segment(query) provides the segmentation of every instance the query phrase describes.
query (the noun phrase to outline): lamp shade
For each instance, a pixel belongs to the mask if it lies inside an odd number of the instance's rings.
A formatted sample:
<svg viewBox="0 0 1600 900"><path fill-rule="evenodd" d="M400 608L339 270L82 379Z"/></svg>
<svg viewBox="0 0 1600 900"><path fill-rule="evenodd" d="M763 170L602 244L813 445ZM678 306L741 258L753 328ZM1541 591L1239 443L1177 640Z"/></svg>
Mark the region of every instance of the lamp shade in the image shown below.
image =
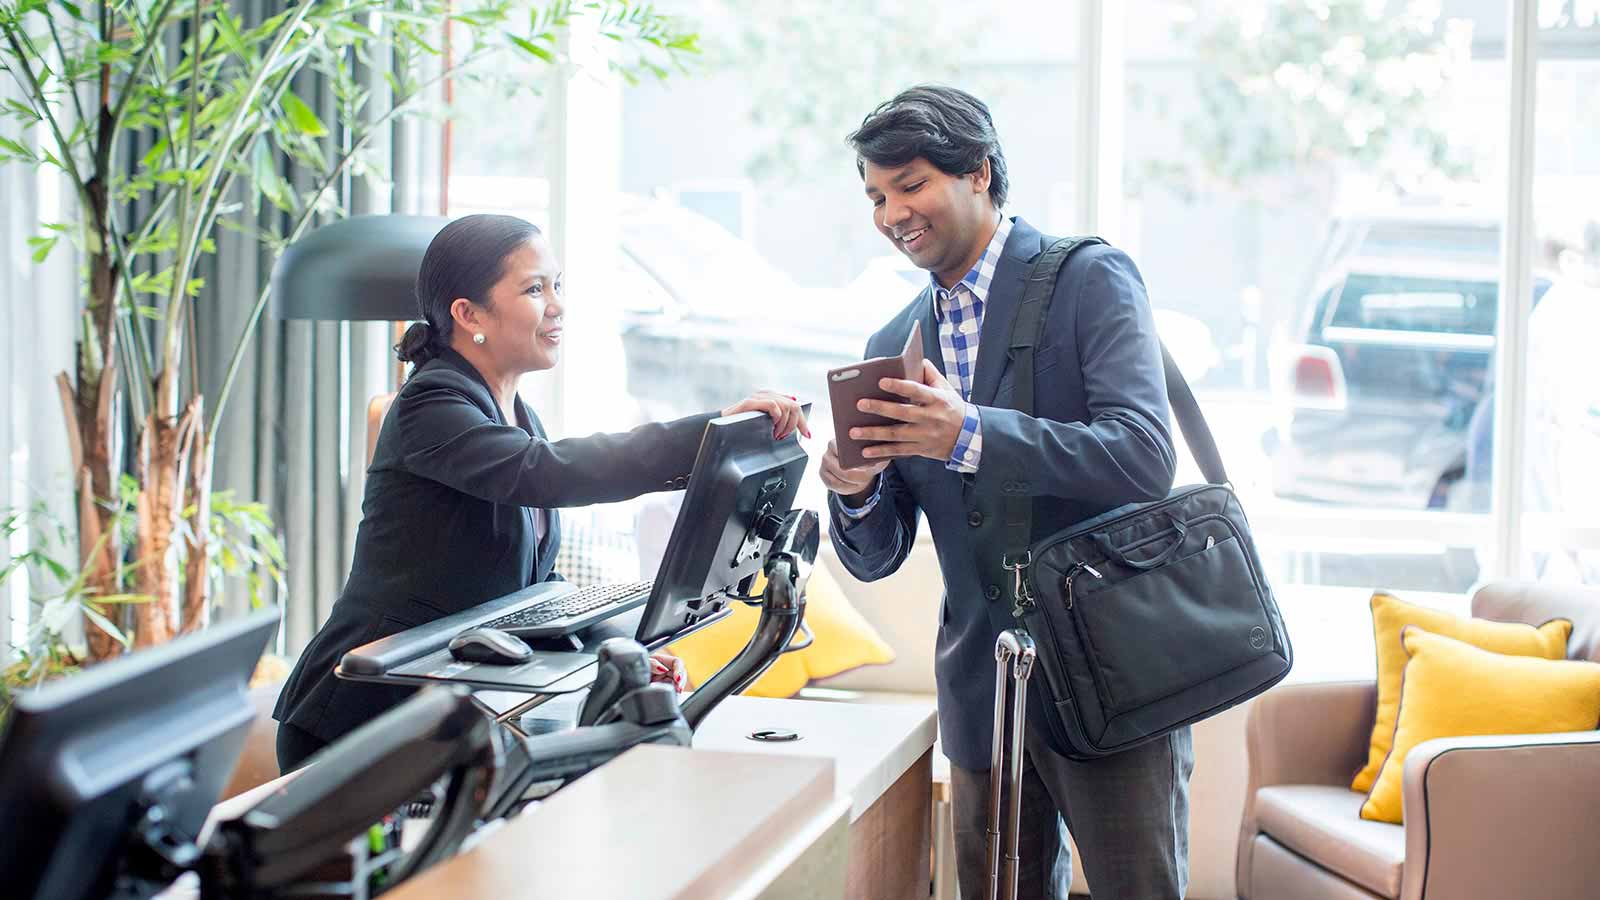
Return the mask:
<svg viewBox="0 0 1600 900"><path fill-rule="evenodd" d="M449 220L445 217L387 214L356 216L315 229L287 247L272 271L270 310L276 319L401 321L420 318L414 286L427 246Z"/></svg>

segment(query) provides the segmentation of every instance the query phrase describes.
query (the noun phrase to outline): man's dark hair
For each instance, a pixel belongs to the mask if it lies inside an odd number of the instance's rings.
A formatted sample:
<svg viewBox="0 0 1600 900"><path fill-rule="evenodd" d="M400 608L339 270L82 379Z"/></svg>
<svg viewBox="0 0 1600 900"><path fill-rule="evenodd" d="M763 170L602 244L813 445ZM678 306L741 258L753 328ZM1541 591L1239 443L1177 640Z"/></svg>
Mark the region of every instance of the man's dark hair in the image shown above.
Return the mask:
<svg viewBox="0 0 1600 900"><path fill-rule="evenodd" d="M864 174L864 164L869 161L880 167L899 167L921 156L947 175L962 176L978 171L986 158L990 164L990 183L988 192L996 209L1004 207L1008 186L1005 158L987 106L971 94L950 86L917 84L877 107L846 140L857 152L858 173Z"/></svg>

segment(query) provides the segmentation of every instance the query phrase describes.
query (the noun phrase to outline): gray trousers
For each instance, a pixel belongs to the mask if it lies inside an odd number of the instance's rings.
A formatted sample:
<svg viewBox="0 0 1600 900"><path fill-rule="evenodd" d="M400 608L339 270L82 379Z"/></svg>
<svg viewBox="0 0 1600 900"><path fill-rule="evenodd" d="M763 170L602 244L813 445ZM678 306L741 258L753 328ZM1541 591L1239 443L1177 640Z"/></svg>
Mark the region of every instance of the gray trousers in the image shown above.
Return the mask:
<svg viewBox="0 0 1600 900"><path fill-rule="evenodd" d="M1066 900L1072 876L1068 830L1076 841L1095 900L1180 900L1186 891L1188 851L1188 783L1194 761L1191 732L1188 727L1118 755L1085 762L1072 761L1050 750L1031 728L1026 738L1019 843L1019 900ZM989 861L986 837L990 772L970 771L951 765L952 810L961 900L985 900Z"/></svg>

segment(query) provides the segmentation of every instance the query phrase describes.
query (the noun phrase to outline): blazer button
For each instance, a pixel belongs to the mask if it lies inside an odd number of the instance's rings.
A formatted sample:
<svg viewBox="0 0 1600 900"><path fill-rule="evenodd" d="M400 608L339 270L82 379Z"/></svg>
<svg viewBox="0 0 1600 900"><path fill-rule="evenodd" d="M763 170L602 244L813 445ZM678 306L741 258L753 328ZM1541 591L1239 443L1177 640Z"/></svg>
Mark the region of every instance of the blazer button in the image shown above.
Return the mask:
<svg viewBox="0 0 1600 900"><path fill-rule="evenodd" d="M984 592L986 599L993 601L999 599L1001 593L1000 588L996 585L991 584L986 587Z"/></svg>
<svg viewBox="0 0 1600 900"><path fill-rule="evenodd" d="M984 517L981 511L974 510L969 512L968 521L970 526L976 528L981 526L984 521Z"/></svg>

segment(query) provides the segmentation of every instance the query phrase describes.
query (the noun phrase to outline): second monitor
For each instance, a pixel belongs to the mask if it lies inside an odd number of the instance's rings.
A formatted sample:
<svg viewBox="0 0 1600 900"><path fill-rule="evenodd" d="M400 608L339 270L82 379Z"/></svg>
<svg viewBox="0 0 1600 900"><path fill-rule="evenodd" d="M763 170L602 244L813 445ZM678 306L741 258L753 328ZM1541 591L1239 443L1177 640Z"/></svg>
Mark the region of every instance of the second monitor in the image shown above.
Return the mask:
<svg viewBox="0 0 1600 900"><path fill-rule="evenodd" d="M760 411L712 419L707 428L636 637L648 646L723 610L732 594L741 593L761 570L764 550L781 519L791 509L808 460L795 435L779 442L772 438L772 419Z"/></svg>

